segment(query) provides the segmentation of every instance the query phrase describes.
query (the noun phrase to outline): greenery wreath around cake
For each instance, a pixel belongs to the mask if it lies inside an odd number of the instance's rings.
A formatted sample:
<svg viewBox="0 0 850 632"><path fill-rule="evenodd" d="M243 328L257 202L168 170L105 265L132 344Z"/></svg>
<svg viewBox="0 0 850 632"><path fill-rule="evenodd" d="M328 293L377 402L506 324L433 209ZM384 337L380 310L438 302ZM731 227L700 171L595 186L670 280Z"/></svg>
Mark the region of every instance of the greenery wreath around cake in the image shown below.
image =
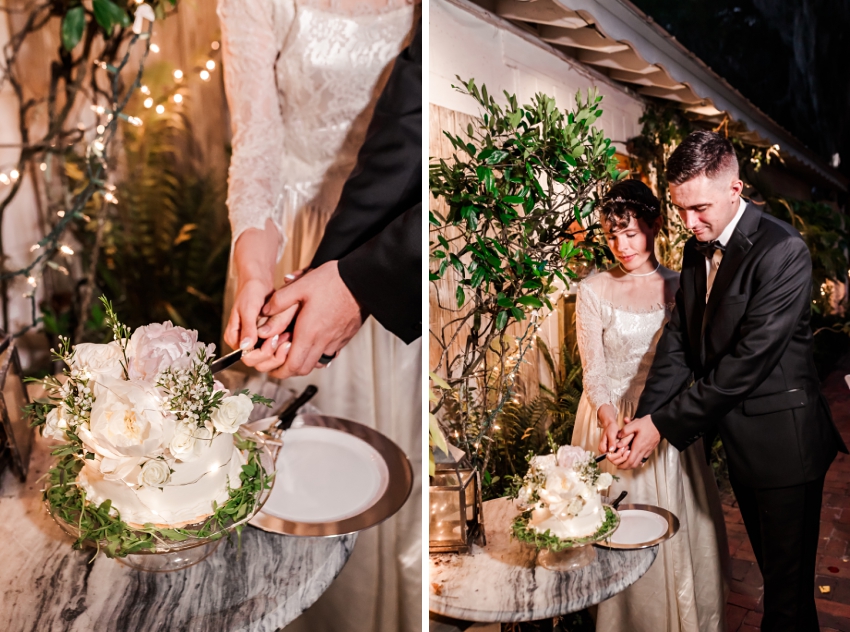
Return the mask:
<svg viewBox="0 0 850 632"><path fill-rule="evenodd" d="M196 331L174 326L169 322L139 327L133 332L119 322L109 301L103 301L115 340L106 344L72 344L62 337L54 357L68 365L62 376L42 379L47 397L27 406L32 423L45 436L62 442L50 452L57 459L45 476L43 499L51 515L67 533L75 537L74 549L91 546L111 557L124 557L131 554L171 552L214 541L235 532L238 536L271 488L274 475L268 458L264 466L264 447L240 426L246 422L255 404L272 405L272 400L243 391L231 393L215 379L210 369L215 347L198 342Z"/></svg>
<svg viewBox="0 0 850 632"><path fill-rule="evenodd" d="M593 453L579 447L551 445L552 454L528 456L529 467L526 475L514 477L511 494L522 511L511 524L512 537L537 548L557 552L586 545L606 539L619 527L619 516L613 508L602 503L601 491L609 487L618 478L600 470Z"/></svg>

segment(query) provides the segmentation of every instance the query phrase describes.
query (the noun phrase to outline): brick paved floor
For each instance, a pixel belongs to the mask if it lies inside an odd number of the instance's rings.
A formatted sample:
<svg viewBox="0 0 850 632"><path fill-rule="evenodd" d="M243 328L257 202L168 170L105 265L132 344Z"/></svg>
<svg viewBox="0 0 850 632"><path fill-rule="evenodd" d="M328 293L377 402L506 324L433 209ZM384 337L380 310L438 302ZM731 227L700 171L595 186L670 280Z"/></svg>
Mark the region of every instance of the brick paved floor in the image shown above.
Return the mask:
<svg viewBox="0 0 850 632"><path fill-rule="evenodd" d="M816 584L816 597L821 632L850 632L850 526L850 457L840 453L826 476L821 519L821 539L818 552ZM762 580L733 495L724 495L723 501L732 563L732 585L727 607L728 631L733 632L758 632L762 614ZM846 359L840 367L824 381L824 391L839 429L846 443L850 446L850 391L843 376L850 372L850 360ZM829 587L828 592L822 592L822 587Z"/></svg>

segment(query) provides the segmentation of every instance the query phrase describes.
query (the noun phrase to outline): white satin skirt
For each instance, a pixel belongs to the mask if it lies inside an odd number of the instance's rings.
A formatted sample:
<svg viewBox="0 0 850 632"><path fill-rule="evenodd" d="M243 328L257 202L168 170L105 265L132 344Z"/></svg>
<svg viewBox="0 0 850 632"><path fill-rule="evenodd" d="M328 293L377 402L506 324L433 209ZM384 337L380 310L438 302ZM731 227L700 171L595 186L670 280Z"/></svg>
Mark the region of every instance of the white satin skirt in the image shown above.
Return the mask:
<svg viewBox="0 0 850 632"><path fill-rule="evenodd" d="M618 477L609 490L609 496L616 497L624 490L629 493L623 503L642 503L663 507L679 517L680 530L674 537L660 545L657 558L646 574L634 584L598 606L595 628L601 632L726 632L725 611L728 586L729 555L722 509L714 477L705 459L702 441L697 441L682 453L663 440L644 466L634 470L619 470L606 460L601 463L602 469ZM584 394L578 406L572 444L597 453L601 434L594 412ZM617 403L621 427L625 416L633 416L635 403L621 401Z"/></svg>

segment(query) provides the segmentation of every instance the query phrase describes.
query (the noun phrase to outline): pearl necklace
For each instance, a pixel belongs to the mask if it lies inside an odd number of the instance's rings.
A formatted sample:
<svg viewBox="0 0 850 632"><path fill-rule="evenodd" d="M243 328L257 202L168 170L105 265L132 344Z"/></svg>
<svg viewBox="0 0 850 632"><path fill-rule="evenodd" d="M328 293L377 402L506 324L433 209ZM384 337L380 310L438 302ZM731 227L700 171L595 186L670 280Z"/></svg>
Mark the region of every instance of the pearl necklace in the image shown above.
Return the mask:
<svg viewBox="0 0 850 632"><path fill-rule="evenodd" d="M653 271L646 273L641 273L639 274L635 273L628 272L623 266L621 262L619 266L624 273L630 276L637 277L646 277L655 274L659 270L661 263L660 265L660 261Z"/></svg>

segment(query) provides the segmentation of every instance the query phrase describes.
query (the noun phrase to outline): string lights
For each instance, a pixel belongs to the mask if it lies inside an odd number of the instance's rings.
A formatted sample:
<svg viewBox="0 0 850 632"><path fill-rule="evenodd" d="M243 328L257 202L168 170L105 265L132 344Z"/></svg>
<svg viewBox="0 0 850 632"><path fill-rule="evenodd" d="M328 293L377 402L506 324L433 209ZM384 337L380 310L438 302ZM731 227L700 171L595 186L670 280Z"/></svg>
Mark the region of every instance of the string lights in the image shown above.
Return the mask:
<svg viewBox="0 0 850 632"><path fill-rule="evenodd" d="M76 128L84 135L88 129L95 132L86 146L83 189L73 197L68 208L55 211L58 220L47 234L28 249L37 256L26 266L16 270L4 270L0 276L0 280L7 281L14 277L23 277L31 289L24 297L30 300L33 322L14 334L19 336L38 325L42 318L37 316L35 292L47 266L65 275L71 274L67 267L51 260L58 252L69 258L75 256L75 250L61 240L73 220L90 222L91 218L83 211L97 193L105 204L118 204L114 186L108 182L110 148L116 136L118 122L123 121L135 127L142 127L145 123L139 116L129 115L124 111L136 89L145 97L141 103L145 110L153 109L159 115L165 114L168 100L179 106L184 102L184 95L172 88L166 88L162 96L153 95L149 86L141 82L148 53L160 53L160 47L150 40L154 21L150 20L145 31L134 31L122 59L115 65L100 59L92 60L96 71L108 73L111 92L108 105L99 103L90 104L90 109L98 120L88 128L81 121ZM172 74L175 82L181 84L192 75L207 83L211 78L211 74L218 66L207 51L188 75L181 69L175 69ZM145 46L138 63L138 68L128 88L122 92L119 77L128 65L132 54L139 43ZM0 170L0 188L15 185L22 175L16 166L8 170ZM37 163L41 173L48 172L49 152L46 160L42 159ZM135 0L136 11L148 7L143 0ZM209 49L214 52L220 50L220 42L212 41ZM50 150L57 151L56 144L52 142Z"/></svg>

